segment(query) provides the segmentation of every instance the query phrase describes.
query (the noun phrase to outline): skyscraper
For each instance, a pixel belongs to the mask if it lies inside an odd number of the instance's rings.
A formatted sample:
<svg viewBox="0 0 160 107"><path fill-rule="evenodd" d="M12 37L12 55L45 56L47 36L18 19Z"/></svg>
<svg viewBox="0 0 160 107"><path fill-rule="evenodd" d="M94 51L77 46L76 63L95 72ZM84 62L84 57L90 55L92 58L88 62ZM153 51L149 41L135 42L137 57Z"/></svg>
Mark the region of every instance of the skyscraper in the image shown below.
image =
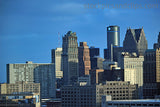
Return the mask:
<svg viewBox="0 0 160 107"><path fill-rule="evenodd" d="M127 29L127 30L124 41L123 42L123 48L125 52L130 52L128 53L136 52L137 55L144 55L145 50L148 48L148 45L145 35L143 28L143 27L139 29L129 29L131 28Z"/></svg>
<svg viewBox="0 0 160 107"><path fill-rule="evenodd" d="M62 52L62 48L55 48L57 49L52 49L52 63L56 64L55 65L55 70L56 78L62 78L63 76L63 74L62 67L63 69L62 64L62 60L61 56Z"/></svg>
<svg viewBox="0 0 160 107"><path fill-rule="evenodd" d="M159 33L157 43L154 44L154 49L160 48L160 31Z"/></svg>
<svg viewBox="0 0 160 107"><path fill-rule="evenodd" d="M158 49L150 49L146 50L144 57L143 76L144 86L143 92L144 98L154 98L156 94L157 95L160 95L160 48L156 48Z"/></svg>
<svg viewBox="0 0 160 107"><path fill-rule="evenodd" d="M115 48L114 50L115 47L117 51L117 47L118 49L120 45L120 30L119 26L108 26L107 29L107 49L104 49L104 58L109 60L113 61L114 58L115 60L114 56L118 56L114 53Z"/></svg>
<svg viewBox="0 0 160 107"><path fill-rule="evenodd" d="M130 54L127 52L122 52L120 56L119 54L119 58L118 63L121 68L124 69L124 81L129 81L133 84L138 84L139 92L139 98L143 98L143 66L144 56L137 56L136 53L130 53Z"/></svg>
<svg viewBox="0 0 160 107"><path fill-rule="evenodd" d="M120 30L119 26L111 26L107 27L107 48L110 49L112 44L113 47L114 46L120 46Z"/></svg>
<svg viewBox="0 0 160 107"><path fill-rule="evenodd" d="M78 46L76 33L71 31L67 31L69 32L63 37L63 45L62 43L63 52L62 57L63 61L62 59L63 63L63 71L64 85L67 85L72 84L77 81L77 79L79 75L78 68L79 70L78 65Z"/></svg>
<svg viewBox="0 0 160 107"><path fill-rule="evenodd" d="M87 46L87 42L80 42L80 46L78 48L78 52L79 66L79 76L82 76L89 75L89 71L91 68L90 60L90 56L89 47Z"/></svg>

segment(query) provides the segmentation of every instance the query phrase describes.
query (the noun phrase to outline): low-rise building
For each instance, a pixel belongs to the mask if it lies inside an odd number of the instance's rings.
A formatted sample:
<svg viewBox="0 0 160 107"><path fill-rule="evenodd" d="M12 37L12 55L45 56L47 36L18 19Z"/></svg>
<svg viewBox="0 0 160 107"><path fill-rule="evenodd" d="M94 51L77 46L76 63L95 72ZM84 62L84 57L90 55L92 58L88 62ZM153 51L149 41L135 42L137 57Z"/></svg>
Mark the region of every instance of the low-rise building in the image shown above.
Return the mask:
<svg viewBox="0 0 160 107"><path fill-rule="evenodd" d="M40 93L40 83L36 83L26 82L15 82L17 83L6 84L8 83L0 84L0 94L9 94L23 92L27 92Z"/></svg>
<svg viewBox="0 0 160 107"><path fill-rule="evenodd" d="M158 99L145 99L141 100L143 99L133 100L112 100L110 95L105 96L107 95L103 96L102 97L102 101L101 105L103 105L100 107L160 107L160 99L156 100Z"/></svg>
<svg viewBox="0 0 160 107"><path fill-rule="evenodd" d="M40 93L24 92L14 92L16 93L8 94L1 94L0 97L0 107L5 107L3 106L10 107L40 107Z"/></svg>
<svg viewBox="0 0 160 107"><path fill-rule="evenodd" d="M102 85L103 84L99 85L81 86L77 85L79 86L74 85L76 86L69 85L71 86L63 86L61 89L62 107L100 107L101 105L101 97L104 95L111 95L113 100L122 100L122 99L126 100L133 99L137 99L138 97L138 93L137 89L138 87L139 86L130 84L130 82L116 81L107 81L106 84Z"/></svg>

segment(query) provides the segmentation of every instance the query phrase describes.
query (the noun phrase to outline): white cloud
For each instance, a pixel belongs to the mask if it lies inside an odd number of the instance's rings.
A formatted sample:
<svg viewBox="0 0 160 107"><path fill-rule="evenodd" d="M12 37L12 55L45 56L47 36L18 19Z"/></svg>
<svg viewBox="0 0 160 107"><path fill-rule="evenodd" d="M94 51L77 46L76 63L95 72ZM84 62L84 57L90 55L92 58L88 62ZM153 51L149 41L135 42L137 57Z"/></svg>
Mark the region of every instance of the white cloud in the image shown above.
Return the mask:
<svg viewBox="0 0 160 107"><path fill-rule="evenodd" d="M60 14L64 15L62 14L67 15L76 15L80 14L84 12L84 9L83 4L70 2L71 3L62 3L61 5L61 3L54 5L53 9L52 9L54 13Z"/></svg>

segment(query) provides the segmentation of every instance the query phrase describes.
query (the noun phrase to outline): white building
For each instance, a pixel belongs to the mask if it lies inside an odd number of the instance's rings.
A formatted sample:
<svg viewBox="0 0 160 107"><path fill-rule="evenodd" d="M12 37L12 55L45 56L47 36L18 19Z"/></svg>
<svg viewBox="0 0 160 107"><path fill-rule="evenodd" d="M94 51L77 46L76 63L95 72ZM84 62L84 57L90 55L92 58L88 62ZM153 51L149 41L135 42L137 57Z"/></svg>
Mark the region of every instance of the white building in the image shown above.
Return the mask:
<svg viewBox="0 0 160 107"><path fill-rule="evenodd" d="M139 98L142 98L143 94L143 87L142 89L143 85L143 66L144 56L137 56L136 53L132 53L130 54L127 52L122 52L119 56L118 60L119 68L120 66L123 70L124 68L124 81L130 81L131 84L138 84L139 90Z"/></svg>
<svg viewBox="0 0 160 107"><path fill-rule="evenodd" d="M56 64L55 65L55 68L56 78L63 78L63 72L62 68L63 70L62 63L62 57L61 56L62 52L62 48L55 48L57 49L52 49L52 63Z"/></svg>

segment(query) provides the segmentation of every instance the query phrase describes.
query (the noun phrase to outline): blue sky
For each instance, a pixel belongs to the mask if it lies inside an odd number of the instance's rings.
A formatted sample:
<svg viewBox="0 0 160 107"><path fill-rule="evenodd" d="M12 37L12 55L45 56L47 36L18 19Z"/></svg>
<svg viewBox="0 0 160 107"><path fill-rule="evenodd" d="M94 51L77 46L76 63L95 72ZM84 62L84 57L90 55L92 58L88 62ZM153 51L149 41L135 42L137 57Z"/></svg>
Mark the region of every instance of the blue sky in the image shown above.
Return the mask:
<svg viewBox="0 0 160 107"><path fill-rule="evenodd" d="M70 30L77 33L78 38L78 42L82 41L86 41L89 46L99 47L101 51L101 55L103 58L103 49L107 47L106 36L106 27L110 25L116 25L120 26L120 42L122 46L126 31L128 27L134 28L140 28L143 26L146 37L148 41L148 47L151 48L153 47L153 43L157 42L157 37L160 30L160 0L46 0L0 0L0 63L0 82L6 82L6 63L24 63L27 61L32 61L36 63L51 63L51 49L58 47L58 32L60 32L61 37ZM143 8L136 8L131 7L127 8L115 8L111 5L131 5L136 6L140 6ZM145 5L153 6L155 3L159 7L144 8ZM107 5L112 7L102 9L102 7ZM92 4L97 5L94 9ZM89 5L89 8L85 7Z"/></svg>

